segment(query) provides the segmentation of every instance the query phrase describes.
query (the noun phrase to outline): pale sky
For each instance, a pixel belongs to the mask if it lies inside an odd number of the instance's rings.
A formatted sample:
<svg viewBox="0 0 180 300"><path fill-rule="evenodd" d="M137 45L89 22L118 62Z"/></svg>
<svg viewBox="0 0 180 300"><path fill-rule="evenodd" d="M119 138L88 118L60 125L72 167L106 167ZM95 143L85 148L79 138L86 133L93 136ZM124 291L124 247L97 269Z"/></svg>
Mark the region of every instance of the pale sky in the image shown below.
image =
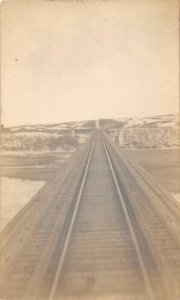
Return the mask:
<svg viewBox="0 0 180 300"><path fill-rule="evenodd" d="M42 123L118 117L145 116L179 112L178 83L178 34L178 1L174 0L110 0L58 1L22 0L3 2L1 6L2 10L2 25L1 36L2 50L1 54L2 74L2 123L6 126L21 124Z"/></svg>

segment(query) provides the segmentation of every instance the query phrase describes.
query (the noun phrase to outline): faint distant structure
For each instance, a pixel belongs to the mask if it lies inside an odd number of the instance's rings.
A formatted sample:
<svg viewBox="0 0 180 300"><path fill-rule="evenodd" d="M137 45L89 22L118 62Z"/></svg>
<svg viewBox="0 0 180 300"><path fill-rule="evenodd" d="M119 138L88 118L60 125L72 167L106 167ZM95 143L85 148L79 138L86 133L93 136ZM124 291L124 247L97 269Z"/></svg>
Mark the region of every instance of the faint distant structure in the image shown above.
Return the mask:
<svg viewBox="0 0 180 300"><path fill-rule="evenodd" d="M99 129L100 127L99 120L96 120L96 129Z"/></svg>

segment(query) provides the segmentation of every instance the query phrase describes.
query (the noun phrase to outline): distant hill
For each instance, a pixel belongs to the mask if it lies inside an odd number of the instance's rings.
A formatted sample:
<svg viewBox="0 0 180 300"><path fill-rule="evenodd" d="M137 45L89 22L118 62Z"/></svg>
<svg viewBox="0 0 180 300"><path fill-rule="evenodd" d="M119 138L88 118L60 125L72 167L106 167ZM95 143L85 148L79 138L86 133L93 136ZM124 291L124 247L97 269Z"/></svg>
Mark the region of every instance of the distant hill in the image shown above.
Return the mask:
<svg viewBox="0 0 180 300"><path fill-rule="evenodd" d="M3 139L3 145L4 149L13 149L18 147L23 148L36 148L44 145L47 144L53 148L55 144L60 144L64 143L64 135L69 144L82 142L96 127L104 129L112 138L112 139L118 143L121 148L134 149L154 148L173 149L179 148L180 141L179 120L179 114L169 114L167 115L133 118L118 118L94 120L69 122L50 124L41 124L16 126L7 128L2 127Z"/></svg>
<svg viewBox="0 0 180 300"><path fill-rule="evenodd" d="M76 122L71 122L51 124L41 124L16 126L7 128L2 128L2 150L7 152L14 151L47 151L55 151L71 149L72 150L76 148L80 144L84 142L92 131L96 128L96 123L93 119L88 121Z"/></svg>
<svg viewBox="0 0 180 300"><path fill-rule="evenodd" d="M108 119L104 119L99 121L101 127L103 127L106 131L119 146L120 148L131 149L179 149L180 145L180 139L179 114L168 114L170 115L155 116L151 117L139 118L130 118Z"/></svg>
<svg viewBox="0 0 180 300"><path fill-rule="evenodd" d="M145 128L174 127L178 127L179 125L179 114L167 114L169 115L152 116L148 117L124 118L102 119L99 120L100 125L102 128L111 129L140 128Z"/></svg>
<svg viewBox="0 0 180 300"><path fill-rule="evenodd" d="M86 121L80 121L68 122L49 124L31 124L16 126L14 126L6 128L6 131L8 128L8 131L13 132L38 132L57 133L61 133L64 131L70 131L83 129L87 130L96 128L96 122L93 120L90 120Z"/></svg>

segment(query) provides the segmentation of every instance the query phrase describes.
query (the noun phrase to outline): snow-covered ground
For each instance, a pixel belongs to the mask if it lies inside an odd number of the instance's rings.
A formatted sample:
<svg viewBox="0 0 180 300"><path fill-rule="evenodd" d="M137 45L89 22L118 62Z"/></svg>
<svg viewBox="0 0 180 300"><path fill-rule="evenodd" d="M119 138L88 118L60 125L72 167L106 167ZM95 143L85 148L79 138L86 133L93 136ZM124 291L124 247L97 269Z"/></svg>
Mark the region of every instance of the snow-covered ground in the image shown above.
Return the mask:
<svg viewBox="0 0 180 300"><path fill-rule="evenodd" d="M147 117L143 117L125 118L118 118L114 119L115 121L124 123L124 128L143 127L177 127L179 124L179 114L174 114L170 115L154 116Z"/></svg>
<svg viewBox="0 0 180 300"><path fill-rule="evenodd" d="M2 177L1 180L1 225L0 229L2 230L7 224L21 209L42 187L46 182L45 181L41 181L25 180L14 178Z"/></svg>
<svg viewBox="0 0 180 300"><path fill-rule="evenodd" d="M58 134L58 137L63 136L56 133L53 132L53 133L37 131L28 131L26 132L17 132L13 133L12 137L13 136L20 137L42 137L57 136ZM9 133L5 133L4 136L9 136Z"/></svg>
<svg viewBox="0 0 180 300"><path fill-rule="evenodd" d="M10 131L14 132L23 131L41 131L50 130L48 131L55 130L67 129L71 130L79 128L89 128L89 121L75 121L73 122L68 122L52 124L49 123L45 124L34 124L30 125L30 124L18 126L14 126L9 128ZM92 121L93 123L93 120Z"/></svg>

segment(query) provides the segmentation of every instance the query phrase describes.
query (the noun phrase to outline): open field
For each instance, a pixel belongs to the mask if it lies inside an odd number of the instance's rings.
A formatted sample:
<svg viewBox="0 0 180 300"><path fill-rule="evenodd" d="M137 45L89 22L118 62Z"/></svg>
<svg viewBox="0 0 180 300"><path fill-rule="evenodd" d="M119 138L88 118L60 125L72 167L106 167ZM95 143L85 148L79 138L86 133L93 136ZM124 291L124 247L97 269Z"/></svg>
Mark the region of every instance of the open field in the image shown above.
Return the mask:
<svg viewBox="0 0 180 300"><path fill-rule="evenodd" d="M132 159L139 163L145 170L149 172L152 177L169 192L172 193L180 193L180 181L179 183L180 175L180 154L179 150L120 150L130 159Z"/></svg>
<svg viewBox="0 0 180 300"><path fill-rule="evenodd" d="M2 155L2 166L0 172L0 176L20 178L22 179L41 180L45 180L45 181L49 180L67 159L71 156L72 152L50 152L52 153L33 154L25 156L18 155Z"/></svg>

